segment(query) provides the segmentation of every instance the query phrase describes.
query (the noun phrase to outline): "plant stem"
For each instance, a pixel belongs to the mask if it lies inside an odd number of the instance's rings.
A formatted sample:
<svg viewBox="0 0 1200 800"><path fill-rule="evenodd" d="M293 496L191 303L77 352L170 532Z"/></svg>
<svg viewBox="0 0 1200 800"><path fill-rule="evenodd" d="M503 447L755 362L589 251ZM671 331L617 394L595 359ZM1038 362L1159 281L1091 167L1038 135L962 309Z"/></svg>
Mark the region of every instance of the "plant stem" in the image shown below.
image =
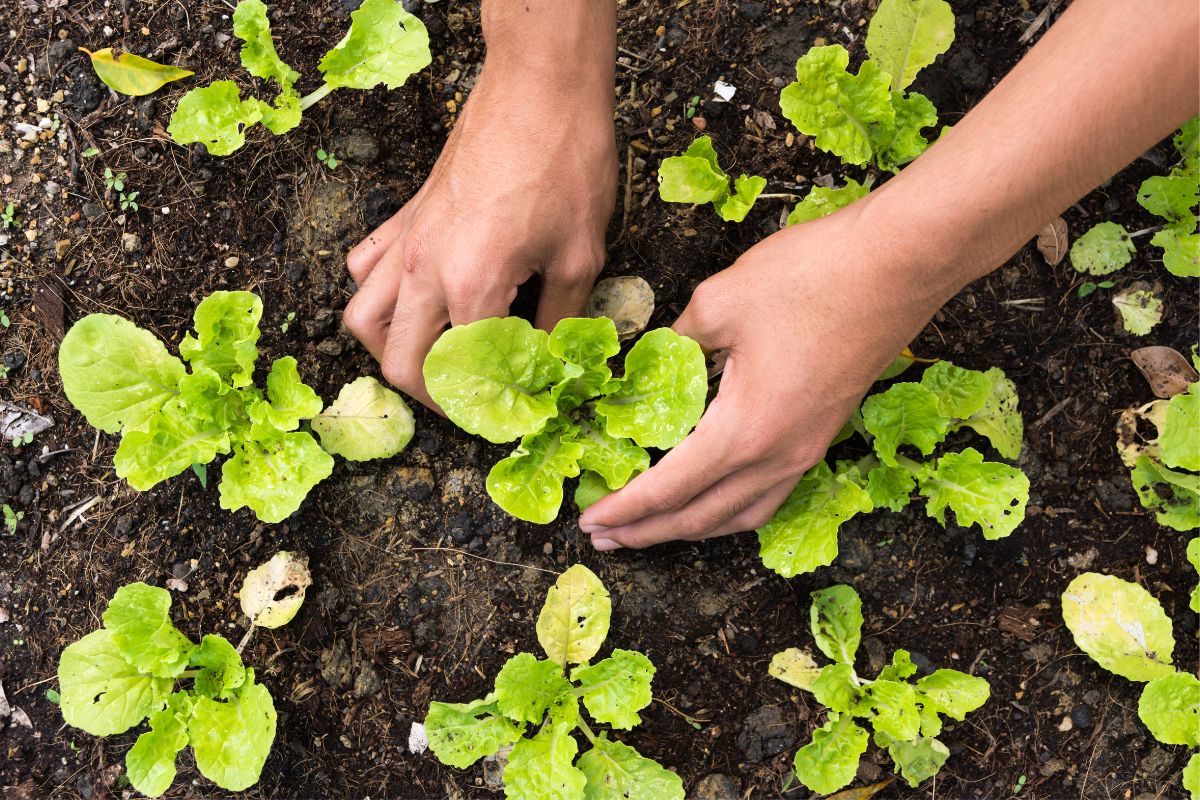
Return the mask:
<svg viewBox="0 0 1200 800"><path fill-rule="evenodd" d="M1147 234L1156 232L1164 228L1164 224L1157 225L1142 229L1128 234L1127 238L1132 239Z"/></svg>
<svg viewBox="0 0 1200 800"><path fill-rule="evenodd" d="M588 740L594 745L598 739L581 715L578 721L578 726Z"/></svg>
<svg viewBox="0 0 1200 800"><path fill-rule="evenodd" d="M299 106L301 111L306 110L320 101L330 93L335 88L327 84L322 84L320 87L311 93L302 97Z"/></svg>
<svg viewBox="0 0 1200 800"><path fill-rule="evenodd" d="M764 194L759 194L756 199L782 199L799 200L801 196L793 193L766 193Z"/></svg>
<svg viewBox="0 0 1200 800"><path fill-rule="evenodd" d="M920 472L921 465L909 458L901 455L896 455L896 460L897 464L905 469L915 476Z"/></svg>

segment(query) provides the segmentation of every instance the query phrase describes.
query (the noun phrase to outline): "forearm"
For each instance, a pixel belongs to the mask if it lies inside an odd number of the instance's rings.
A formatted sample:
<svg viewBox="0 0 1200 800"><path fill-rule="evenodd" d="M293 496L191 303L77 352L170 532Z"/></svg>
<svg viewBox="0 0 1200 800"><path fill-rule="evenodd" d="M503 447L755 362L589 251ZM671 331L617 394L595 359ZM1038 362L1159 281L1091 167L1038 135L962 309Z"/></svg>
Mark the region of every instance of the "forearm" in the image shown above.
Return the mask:
<svg viewBox="0 0 1200 800"><path fill-rule="evenodd" d="M864 212L864 224L878 223L886 234L894 234L914 256L907 278L946 299L972 280L991 271L1029 240L1052 218L1196 114L1200 89L1200 12L1194 0L1115 2L1108 0L1076 0L1058 22L998 86L935 145L880 190Z"/></svg>

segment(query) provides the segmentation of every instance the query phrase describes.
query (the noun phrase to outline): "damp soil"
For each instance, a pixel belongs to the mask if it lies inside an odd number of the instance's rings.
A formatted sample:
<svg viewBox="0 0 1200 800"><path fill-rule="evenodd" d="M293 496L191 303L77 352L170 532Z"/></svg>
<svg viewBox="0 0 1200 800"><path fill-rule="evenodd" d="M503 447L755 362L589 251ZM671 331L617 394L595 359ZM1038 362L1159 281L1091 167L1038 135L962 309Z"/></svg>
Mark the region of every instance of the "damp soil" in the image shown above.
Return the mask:
<svg viewBox="0 0 1200 800"><path fill-rule="evenodd" d="M185 85L174 84L148 100L118 97L98 83L76 46L112 46L192 68L203 81L239 75L227 4L12 1L0 11L8 35L0 47L0 199L16 204L17 227L0 230L0 305L12 322L0 335L7 373L0 395L54 418L54 426L23 447L0 446L0 495L24 516L13 534L0 534L0 685L29 723L9 718L0 740L0 787L13 798L128 796L121 763L136 734L98 739L66 726L49 697L61 648L93 628L116 587L137 580L172 586L176 622L188 635L244 633L234 594L245 571L284 547L308 553L315 581L307 602L291 625L256 636L244 655L276 698L279 733L260 780L244 797L492 798L481 766L458 771L408 749L409 731L433 699L464 701L481 695L510 654L536 648L532 622L556 573L579 561L597 571L615 598L609 646L642 650L656 663L655 700L638 729L618 737L679 772L691 798L808 797L788 776L791 756L822 718L812 699L766 676L771 654L807 642L808 592L838 582L853 583L864 599L864 659L874 671L901 646L924 668L949 666L983 675L993 684L991 702L943 736L953 754L940 776L914 791L893 783L882 798L1041 798L1175 798L1186 753L1154 743L1136 717L1137 687L1098 668L1074 647L1057 608L1070 577L1089 568L1140 582L1160 598L1175 624L1179 666L1195 671L1197 616L1187 610L1186 536L1158 526L1137 504L1113 444L1117 413L1153 398L1127 354L1144 343L1189 348L1198 325L1194 286L1169 275L1143 249L1117 280L1160 283L1167 316L1148 338L1123 333L1104 289L1080 300L1069 264L1049 267L1032 246L952 300L913 344L916 353L976 368L1002 367L1019 389L1027 434L1021 465L1033 481L1028 520L1012 537L994 543L954 524L944 530L917 507L855 519L841 530L841 555L832 567L788 581L762 568L753 534L603 555L593 553L569 509L547 527L514 522L488 502L482 479L503 450L467 436L420 408L413 446L390 461L339 465L292 519L272 526L218 508L216 490L188 473L141 495L113 475L114 437L96 434L66 403L54 361L63 328L88 312L119 313L177 344L199 299L215 289L253 289L264 298L262 357L297 356L303 376L329 399L345 381L378 367L339 324L354 287L341 264L346 250L411 196L429 172L484 57L476 2L411 3L430 28L435 63L398 91L340 92L284 138L255 133L243 151L222 160L170 143L163 129ZM605 275L643 275L658 295L654 324L670 324L696 284L779 227L784 201L762 201L743 225L723 224L707 209L665 205L655 196L654 165L685 147L697 133L684 111L693 95L727 169L768 176L770 191L790 192L848 173L789 130L776 101L797 56L816 43L844 43L858 56L871 2L621 0L617 115L621 177ZM956 43L918 82L950 125L980 99L1041 35L1019 43L1042 4L960 0ZM344 28L354 0L277 4L274 16L281 54L307 76ZM1065 213L1073 233L1108 218L1142 228L1135 187L1168 162L1164 144ZM170 797L221 797L184 754ZM141 208L122 214L103 168L126 172ZM858 776L865 784L886 777L891 767L872 750ZM713 100L718 78L738 87L732 103ZM333 171L316 162L318 146L344 159Z"/></svg>

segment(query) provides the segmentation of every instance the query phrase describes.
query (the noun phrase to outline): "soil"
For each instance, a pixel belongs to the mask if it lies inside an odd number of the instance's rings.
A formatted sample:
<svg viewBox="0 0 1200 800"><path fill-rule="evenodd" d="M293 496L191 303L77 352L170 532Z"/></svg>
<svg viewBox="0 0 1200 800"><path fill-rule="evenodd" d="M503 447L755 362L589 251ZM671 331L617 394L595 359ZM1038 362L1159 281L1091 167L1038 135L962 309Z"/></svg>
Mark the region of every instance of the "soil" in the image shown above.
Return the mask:
<svg viewBox="0 0 1200 800"><path fill-rule="evenodd" d="M51 416L55 424L25 447L0 446L0 495L24 516L12 535L0 535L0 685L29 721L12 716L0 742L0 786L13 798L129 796L120 765L136 734L98 739L66 726L48 695L62 647L92 629L117 586L137 580L173 587L175 620L186 633L240 637L245 627L233 595L245 571L285 547L309 554L315 586L292 624L257 635L244 654L275 697L280 730L260 781L243 797L495 798L480 767L456 771L408 749L409 731L433 699L464 701L484 694L500 665L514 652L537 649L532 624L554 574L579 561L599 573L615 599L609 646L642 650L656 663L655 700L638 729L619 738L679 772L691 797L808 797L789 777L791 755L821 719L814 701L765 674L772 653L807 642L808 592L834 583L851 582L863 596L871 674L900 646L920 665L968 669L992 682L991 702L943 736L953 753L941 775L916 790L890 785L883 798L1177 798L1185 751L1156 744L1136 718L1137 686L1102 670L1075 648L1057 608L1069 578L1087 568L1138 581L1160 598L1175 624L1179 667L1195 671L1197 616L1187 610L1186 536L1161 527L1137 505L1113 444L1118 411L1153 399L1127 352L1146 343L1189 348L1198 326L1195 286L1167 274L1144 247L1116 282L1158 282L1168 312L1151 336L1136 339L1121 331L1105 290L1078 299L1079 276L1065 263L1050 268L1032 246L951 301L913 345L915 352L976 368L999 366L1018 384L1027 433L1021 464L1033 482L1028 521L1010 538L986 543L976 530L939 526L918 508L857 518L843 528L837 564L788 582L761 567L753 534L604 555L593 553L568 510L549 527L516 522L491 505L483 491L484 471L504 454L419 408L414 445L391 461L340 465L291 520L261 525L246 511L228 514L190 472L140 495L112 473L116 437L96 434L66 402L54 363L63 327L89 312L119 313L177 344L199 299L216 288L252 288L265 299L263 358L296 355L302 375L329 399L345 381L378 367L340 326L341 311L354 289L342 265L343 252L411 196L430 169L483 58L476 3L406 1L430 26L435 63L398 91L340 92L283 138L255 132L246 148L222 160L172 144L163 131L178 97L195 82L170 85L148 100L119 97L100 85L76 46L111 46L196 69L198 81L240 75L227 4L12 1L0 10L8 35L0 46L0 199L16 204L18 227L0 231L0 304L12 322L0 337L7 372L0 395ZM858 57L870 1L621 0L617 123L623 187L610 233L607 275L641 274L658 294L654 325L671 323L696 284L779 227L783 201L762 201L743 225L724 224L708 209L666 205L655 194L654 164L686 147L697 132L683 114L693 95L728 170L765 175L778 193L852 173L789 132L776 101L796 58L819 39L847 44ZM959 33L951 51L916 83L953 124L1038 40L1018 42L1042 3L955 0ZM355 0L277 4L275 28L282 55L307 76L344 28ZM1165 143L1064 214L1074 233L1104 218L1142 228L1134 190L1169 160ZM171 797L221 797L184 755ZM103 168L126 172L141 208L122 214ZM873 749L859 773L865 783L886 777L891 766ZM712 99L718 78L738 87L731 104ZM335 171L316 162L318 146L346 159Z"/></svg>

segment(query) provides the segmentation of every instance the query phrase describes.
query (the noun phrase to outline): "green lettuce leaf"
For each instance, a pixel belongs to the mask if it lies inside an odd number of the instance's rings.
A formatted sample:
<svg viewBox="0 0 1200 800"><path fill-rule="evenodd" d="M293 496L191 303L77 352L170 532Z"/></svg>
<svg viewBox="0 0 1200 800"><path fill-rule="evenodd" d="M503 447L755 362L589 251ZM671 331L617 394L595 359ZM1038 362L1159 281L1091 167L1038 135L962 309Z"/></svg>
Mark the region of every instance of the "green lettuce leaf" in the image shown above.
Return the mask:
<svg viewBox="0 0 1200 800"><path fill-rule="evenodd" d="M193 368L208 367L236 388L250 385L258 354L257 345L260 333L258 325L262 315L262 301L256 294L244 291L216 291L202 300L194 311L195 336L188 332L180 344L180 352L183 358L191 363Z"/></svg>
<svg viewBox="0 0 1200 800"><path fill-rule="evenodd" d="M548 660L539 660L530 653L520 653L508 660L497 675L495 682L495 697L500 712L511 719L540 725L547 710L561 696L572 689L571 685L562 674L562 666Z"/></svg>
<svg viewBox="0 0 1200 800"><path fill-rule="evenodd" d="M640 447L671 448L678 444L699 421L704 409L708 386L704 354L696 342L667 328L660 328L644 334L630 350L625 361L625 373L614 390L596 404L596 411L606 418L606 431L613 436L632 438Z"/></svg>
<svg viewBox="0 0 1200 800"><path fill-rule="evenodd" d="M900 511L908 505L911 499L911 493L916 489L916 480L910 471L902 467L890 467L884 464L880 464L868 471L865 489L874 508L887 508L893 511Z"/></svg>
<svg viewBox="0 0 1200 800"><path fill-rule="evenodd" d="M1143 507L1156 511L1156 520L1161 524L1176 530L1185 531L1200 528L1200 476L1170 469L1146 455L1138 456L1130 474L1132 484Z"/></svg>
<svg viewBox="0 0 1200 800"><path fill-rule="evenodd" d="M1187 546L1186 555L1188 561L1196 572L1200 574L1200 536L1190 540ZM1193 587L1189 603L1189 608L1193 611L1200 612L1200 584Z"/></svg>
<svg viewBox="0 0 1200 800"><path fill-rule="evenodd" d="M240 656L230 642L220 635L205 634L199 647L191 656L189 665L200 669L200 673L195 677L194 689L197 694L216 699L225 699L245 682L247 671L243 665Z"/></svg>
<svg viewBox="0 0 1200 800"><path fill-rule="evenodd" d="M853 666L848 663L836 663L826 665L820 670L812 686L812 692L817 702L834 712L849 713L856 704L862 692L856 680Z"/></svg>
<svg viewBox="0 0 1200 800"><path fill-rule="evenodd" d="M570 396L572 408L599 394L602 387L611 379L612 373L606 361L619 353L620 346L615 325L610 318L566 318L559 321L551 332L549 340L549 349L552 354L578 368L578 375L570 374L576 370L568 370L567 377L556 386L554 392L556 400L566 394Z"/></svg>
<svg viewBox="0 0 1200 800"><path fill-rule="evenodd" d="M1071 246L1069 254L1072 265L1079 272L1094 275L1106 275L1121 269L1130 262L1135 251L1135 247L1127 231L1122 225L1107 220L1094 226L1077 239Z"/></svg>
<svg viewBox="0 0 1200 800"><path fill-rule="evenodd" d="M522 725L497 714L499 708L495 693L466 704L432 702L424 724L431 748L441 763L460 768L464 768L516 741L521 734Z"/></svg>
<svg viewBox="0 0 1200 800"><path fill-rule="evenodd" d="M967 419L983 409L993 388L994 381L982 372L960 368L946 361L938 361L928 367L922 375L921 384L932 391L936 396L938 410L943 416L960 419Z"/></svg>
<svg viewBox="0 0 1200 800"><path fill-rule="evenodd" d="M846 178L843 186L833 188L813 187L787 217L786 225L792 225L824 217L842 208L867 195L870 190L869 185L863 185L851 178Z"/></svg>
<svg viewBox="0 0 1200 800"><path fill-rule="evenodd" d="M140 491L146 491L159 483L185 471L193 464L208 464L219 454L230 450L230 437L217 423L187 413L181 407L180 400L176 399L169 402L149 420L144 429L126 431L113 458L116 475L127 480L132 487Z"/></svg>
<svg viewBox="0 0 1200 800"><path fill-rule="evenodd" d="M1009 536L1024 519L1029 496L1029 479L1020 469L998 462L985 462L980 453L972 448L967 448L959 453L949 453L941 457L934 469L924 468L919 478L920 493L928 499L926 512L945 526L945 511L947 507L954 511L957 523L965 528L978 523L986 539L991 540Z"/></svg>
<svg viewBox="0 0 1200 800"><path fill-rule="evenodd" d="M574 500L580 512L612 492L604 478L597 473L585 469L581 474L574 496Z"/></svg>
<svg viewBox="0 0 1200 800"><path fill-rule="evenodd" d="M300 75L280 58L274 46L266 5L260 0L240 0L233 14L233 34L244 42L240 56L243 67L255 77L273 80L279 85L280 91L273 105L258 101L263 123L272 133L281 134L299 124L301 118L300 97L293 87Z"/></svg>
<svg viewBox="0 0 1200 800"><path fill-rule="evenodd" d="M587 778L573 763L579 747L570 734L570 729L565 723L546 727L537 736L517 740L503 772L506 797L512 800L577 800L584 797Z"/></svg>
<svg viewBox="0 0 1200 800"><path fill-rule="evenodd" d="M548 389L563 378L563 363L549 350L549 336L518 317L486 319L452 328L440 336L426 358L423 369L426 386L432 398L455 424L469 433L482 436L495 444L507 442L541 430L559 411Z"/></svg>
<svg viewBox="0 0 1200 800"><path fill-rule="evenodd" d="M1171 745L1185 745L1193 748L1200 747L1200 680L1185 671L1156 678L1147 683L1140 697L1138 708L1138 716L1158 742Z"/></svg>
<svg viewBox="0 0 1200 800"><path fill-rule="evenodd" d="M394 0L365 0L359 8L351 14L351 26L344 38L322 58L317 68L325 75L325 85L334 88L372 89L381 83L391 90L403 85L408 78L431 63L428 32L422 22Z"/></svg>
<svg viewBox="0 0 1200 800"><path fill-rule="evenodd" d="M725 196L720 202L715 203L717 213L724 220L730 222L742 222L750 211L755 202L766 186L767 181L764 177L741 174L734 182L734 192Z"/></svg>
<svg viewBox="0 0 1200 800"><path fill-rule="evenodd" d="M602 732L590 748L579 757L577 765L587 780L582 800L684 800L685 794L681 778L652 760L643 757L634 749L619 742L609 741Z"/></svg>
<svg viewBox="0 0 1200 800"><path fill-rule="evenodd" d="M945 438L951 421L940 413L937 394L920 383L897 383L885 391L868 397L862 404L862 415L865 428L873 438L873 446L881 461L888 466L897 466L897 449L904 444L915 446L923 455L931 454L935 446Z"/></svg>
<svg viewBox="0 0 1200 800"><path fill-rule="evenodd" d="M297 429L301 420L314 418L322 412L323 403L319 395L302 381L298 373L296 358L285 356L274 361L267 378L267 400L252 408L251 417L257 412L274 429L280 431L291 431Z"/></svg>
<svg viewBox="0 0 1200 800"><path fill-rule="evenodd" d="M920 720L917 703L917 692L911 684L897 681L878 679L869 684L865 692L864 703L873 711L872 724L875 731L881 731L896 740L907 741L916 737L920 730Z"/></svg>
<svg viewBox="0 0 1200 800"><path fill-rule="evenodd" d="M179 409L194 420L185 425L200 427L199 423L205 423L208 428L224 431L242 432L247 414L244 391L235 390L221 379L217 373L206 367L198 367L180 381L178 401Z"/></svg>
<svg viewBox="0 0 1200 800"><path fill-rule="evenodd" d="M1173 144L1182 159L1186 162L1194 162L1200 158L1200 115L1188 121L1172 139Z"/></svg>
<svg viewBox="0 0 1200 800"><path fill-rule="evenodd" d="M211 156L229 155L244 145L246 129L261 121L263 114L260 101L253 98L242 100L237 84L229 80L221 80L201 88L192 89L182 97L168 125L168 133L175 142L182 145L202 142Z"/></svg>
<svg viewBox="0 0 1200 800"><path fill-rule="evenodd" d="M246 507L251 508L259 520L272 523L281 521L297 510L313 486L330 475L333 468L333 458L320 447L309 433L293 432L264 442L249 441L242 444L223 466L220 488L220 507L231 511Z"/></svg>
<svg viewBox="0 0 1200 800"><path fill-rule="evenodd" d="M57 672L60 692L60 708L66 723L96 736L120 734L139 724L150 714L161 707L170 693L174 682L172 678L161 678L141 672L124 658L111 630L101 628L87 635L63 649Z"/></svg>
<svg viewBox="0 0 1200 800"><path fill-rule="evenodd" d="M768 673L773 677L797 688L811 692L814 684L822 670L813 658L810 652L796 648L789 648L774 655L769 666Z"/></svg>
<svg viewBox="0 0 1200 800"><path fill-rule="evenodd" d="M658 187L659 197L666 202L700 204L719 201L729 195L729 176L721 169L710 136L701 136L692 142L682 155L666 158L660 163L658 173Z"/></svg>
<svg viewBox="0 0 1200 800"><path fill-rule="evenodd" d="M823 794L829 794L849 784L855 777L861 757L868 745L868 734L864 729L855 724L848 715L835 719L831 718L824 726L814 731L812 741L797 751L793 762L797 777L804 786L813 791Z"/></svg>
<svg viewBox="0 0 1200 800"><path fill-rule="evenodd" d="M936 58L948 50L954 39L955 18L951 5L943 0L882 0L870 22L865 43L870 58L890 77L892 90L904 90L911 84L920 70L934 62Z"/></svg>
<svg viewBox="0 0 1200 800"><path fill-rule="evenodd" d="M572 680L580 684L583 702L593 719L619 729L631 729L641 722L639 711L651 703L651 682L656 669L646 656L638 652L615 648L611 656L590 666L581 666L574 669L571 674Z"/></svg>
<svg viewBox="0 0 1200 800"><path fill-rule="evenodd" d="M158 338L121 317L104 314L90 314L74 324L63 339L58 356L60 374L68 400L80 411L91 425L107 433L140 427L176 394L178 385L187 372L182 362L170 354Z"/></svg>
<svg viewBox="0 0 1200 800"><path fill-rule="evenodd" d="M1192 754L1184 768L1182 776L1182 784L1184 789L1189 792L1191 800L1200 800L1200 752Z"/></svg>
<svg viewBox="0 0 1200 800"><path fill-rule="evenodd" d="M513 516L527 521L543 524L553 521L558 514L563 500L563 479L579 475L579 461L584 453L584 446L573 440L572 424L566 419L548 426L543 432L524 436L515 453L493 465L486 479L486 487L489 495L497 505Z"/></svg>
<svg viewBox="0 0 1200 800"><path fill-rule="evenodd" d="M993 448L1003 457L1014 460L1020 457L1023 441L1023 420L1018 409L1019 400L1015 385L999 367L992 367L981 374L990 382L990 391L982 407L967 418L952 426L952 431L966 426L987 437Z"/></svg>
<svg viewBox="0 0 1200 800"><path fill-rule="evenodd" d="M1084 573L1073 580L1062 596L1062 608L1064 619L1074 638L1076 645L1106 670L1135 681L1143 682L1176 672L1171 665L1174 645L1171 622L1156 599L1140 586L1113 576L1094 573Z"/></svg>
<svg viewBox="0 0 1200 800"><path fill-rule="evenodd" d="M1167 466L1196 472L1200 470L1200 382L1192 382L1187 391L1176 395L1168 402L1157 442L1160 447L1162 462Z"/></svg>
<svg viewBox="0 0 1200 800"><path fill-rule="evenodd" d="M860 642L863 620L860 597L852 587L845 585L838 585L812 592L812 605L810 609L810 626L818 648L828 657L839 663L852 665Z"/></svg>
<svg viewBox="0 0 1200 800"><path fill-rule="evenodd" d="M916 688L922 695L923 704L958 721L964 720L966 714L982 706L990 696L990 686L985 679L950 669L940 669L917 680Z"/></svg>
<svg viewBox="0 0 1200 800"><path fill-rule="evenodd" d="M404 450L414 435L415 423L412 411L399 394L385 387L373 377L363 376L343 386L336 400L311 421L312 430L319 436L322 446L327 452L354 461L361 461L391 457Z"/></svg>
<svg viewBox="0 0 1200 800"><path fill-rule="evenodd" d="M1193 278L1200 277L1200 235L1196 231L1196 225L1194 217L1191 221L1170 225L1154 234L1150 241L1152 245L1163 249L1162 259L1164 267L1172 274L1184 278Z"/></svg>
<svg viewBox="0 0 1200 800"><path fill-rule="evenodd" d="M165 589L138 582L118 588L103 615L104 627L112 633L112 641L126 660L135 668L161 678L174 678L185 670L196 646L172 624L169 612L171 601L170 593Z"/></svg>
<svg viewBox="0 0 1200 800"><path fill-rule="evenodd" d="M1184 171L1174 171L1170 174L1163 176L1152 176L1143 181L1137 192L1137 202L1150 213L1169 222L1189 221L1194 225L1195 215L1192 210L1200 200L1199 191L1195 177Z"/></svg>
<svg viewBox="0 0 1200 800"><path fill-rule="evenodd" d="M787 579L832 563L838 552L837 532L840 525L858 513L869 513L873 507L868 493L842 473L834 474L825 462L820 462L806 473L768 523L757 530L760 546L760 555L765 565Z"/></svg>
<svg viewBox="0 0 1200 800"><path fill-rule="evenodd" d="M158 797L168 789L175 779L177 754L188 744L187 726L192 712L192 700L186 692L174 692L168 699L166 708L151 714L149 718L150 730L140 735L134 745L125 755L126 773L130 782L139 793L151 797Z"/></svg>
<svg viewBox="0 0 1200 800"><path fill-rule="evenodd" d="M197 698L193 714L188 726L188 736L194 752L198 771L222 788L231 791L242 791L257 782L274 740L276 729L276 713L270 693L264 686L255 683L253 670L247 670L245 683L238 689L234 698L224 702L201 696Z"/></svg>
<svg viewBox="0 0 1200 800"><path fill-rule="evenodd" d="M897 768L910 787L914 788L924 781L938 773L950 754L949 750L942 742L930 737L920 737L909 741L893 741L888 746L888 751Z"/></svg>
<svg viewBox="0 0 1200 800"><path fill-rule="evenodd" d="M894 681L903 681L915 674L917 669L911 658L909 651L902 649L897 649L893 654L891 664L880 671L877 680Z"/></svg>
<svg viewBox="0 0 1200 800"><path fill-rule="evenodd" d="M916 159L930 144L921 131L936 125L938 120L936 108L928 98L917 92L904 93L899 91L892 91L890 96L894 114L894 123L873 126L871 130L872 145L876 154L876 162L881 169L896 172L903 166Z"/></svg>
<svg viewBox="0 0 1200 800"><path fill-rule="evenodd" d="M611 601L608 593L597 576L581 564L575 564L562 574L548 592L546 601L536 623L536 631L539 642L550 660L562 666L587 662L597 653L607 635L611 616Z"/></svg>
<svg viewBox="0 0 1200 800"><path fill-rule="evenodd" d="M650 454L629 439L613 437L604 430L602 419L580 421L580 434L575 439L584 450L579 458L579 467L590 470L603 478L607 489L614 490L621 488L633 477L649 468Z"/></svg>

